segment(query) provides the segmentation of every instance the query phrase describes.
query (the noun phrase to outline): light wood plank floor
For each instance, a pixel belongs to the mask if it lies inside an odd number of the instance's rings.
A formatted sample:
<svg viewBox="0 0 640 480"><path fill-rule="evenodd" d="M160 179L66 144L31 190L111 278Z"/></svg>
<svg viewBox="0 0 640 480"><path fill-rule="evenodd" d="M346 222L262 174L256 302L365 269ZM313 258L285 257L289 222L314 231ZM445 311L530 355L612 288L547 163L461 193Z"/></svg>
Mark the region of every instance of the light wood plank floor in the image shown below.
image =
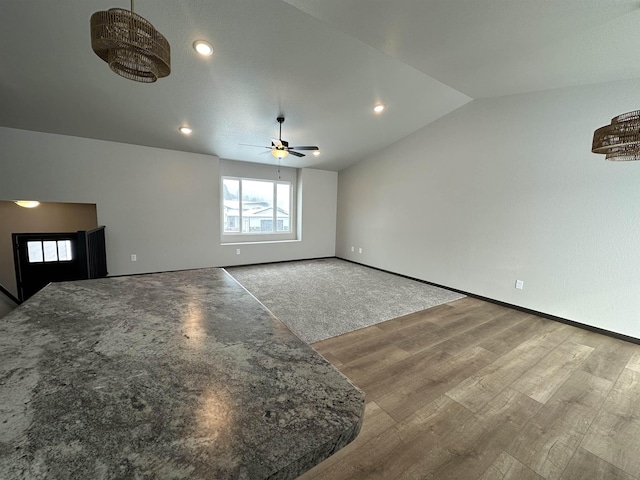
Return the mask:
<svg viewBox="0 0 640 480"><path fill-rule="evenodd" d="M377 479L586 480L640 479L640 346L469 297L317 343L312 346L366 392L367 401L363 429L355 441L299 478L300 480Z"/></svg>

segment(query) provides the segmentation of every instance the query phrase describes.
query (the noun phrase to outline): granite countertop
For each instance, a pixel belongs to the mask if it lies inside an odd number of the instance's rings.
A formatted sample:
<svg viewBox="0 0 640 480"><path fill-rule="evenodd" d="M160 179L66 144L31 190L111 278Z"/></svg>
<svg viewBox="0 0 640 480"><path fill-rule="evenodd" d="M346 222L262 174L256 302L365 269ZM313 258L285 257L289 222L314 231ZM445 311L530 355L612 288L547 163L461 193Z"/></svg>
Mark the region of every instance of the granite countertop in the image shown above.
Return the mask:
<svg viewBox="0 0 640 480"><path fill-rule="evenodd" d="M104 479L122 478L213 479L291 479L299 475L353 440L360 430L364 408L364 394L292 332L221 268L185 271L52 284L0 320L0 476L3 480L47 478Z"/></svg>

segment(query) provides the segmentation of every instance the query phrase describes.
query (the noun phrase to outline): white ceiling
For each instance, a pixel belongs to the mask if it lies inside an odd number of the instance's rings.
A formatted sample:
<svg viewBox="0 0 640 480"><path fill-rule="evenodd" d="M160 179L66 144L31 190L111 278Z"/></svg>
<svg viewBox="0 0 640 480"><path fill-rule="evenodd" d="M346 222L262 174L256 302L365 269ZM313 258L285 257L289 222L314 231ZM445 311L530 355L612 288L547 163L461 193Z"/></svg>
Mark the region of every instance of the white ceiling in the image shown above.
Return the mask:
<svg viewBox="0 0 640 480"><path fill-rule="evenodd" d="M222 158L273 164L274 159L260 149L239 144L269 145L278 132L277 115L284 114L283 139L298 145L319 145L322 156L288 157L283 165L339 170L367 156L474 99L640 77L640 2L636 0L229 0L136 0L134 10L152 23L169 41L172 48L172 74L154 84L142 84L118 77L90 50L89 17L96 11L115 7L129 8L128 0L65 0L4 0L0 1L0 126L18 128L216 155ZM207 39L215 48L213 57L198 57L191 46L196 39ZM372 106L380 101L388 106L382 115L372 114ZM177 128L185 123L195 130L189 138L180 134Z"/></svg>

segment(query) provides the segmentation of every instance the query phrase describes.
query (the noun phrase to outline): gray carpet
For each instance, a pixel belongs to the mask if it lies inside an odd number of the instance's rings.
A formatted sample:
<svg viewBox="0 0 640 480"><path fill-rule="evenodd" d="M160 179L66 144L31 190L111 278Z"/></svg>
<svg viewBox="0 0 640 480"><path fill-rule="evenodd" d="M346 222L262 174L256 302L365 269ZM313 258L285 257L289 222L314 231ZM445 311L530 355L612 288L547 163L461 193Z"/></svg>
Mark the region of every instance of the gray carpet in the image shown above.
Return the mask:
<svg viewBox="0 0 640 480"><path fill-rule="evenodd" d="M335 258L241 267L233 267L225 269L296 334L306 342L311 343L458 299L465 296L447 290Z"/></svg>

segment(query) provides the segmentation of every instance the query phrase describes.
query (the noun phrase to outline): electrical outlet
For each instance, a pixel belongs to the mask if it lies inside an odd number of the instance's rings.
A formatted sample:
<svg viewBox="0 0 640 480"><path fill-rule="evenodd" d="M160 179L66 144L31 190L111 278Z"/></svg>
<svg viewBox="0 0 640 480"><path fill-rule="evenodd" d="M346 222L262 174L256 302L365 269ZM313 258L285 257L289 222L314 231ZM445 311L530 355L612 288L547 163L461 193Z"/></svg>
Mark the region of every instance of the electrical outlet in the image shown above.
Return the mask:
<svg viewBox="0 0 640 480"><path fill-rule="evenodd" d="M355 250L354 246L351 246L351 252L354 252Z"/></svg>
<svg viewBox="0 0 640 480"><path fill-rule="evenodd" d="M362 254L363 253L363 249L361 248L359 248L358 251L359 254Z"/></svg>
<svg viewBox="0 0 640 480"><path fill-rule="evenodd" d="M517 289L518 289L522 290L524 286L524 282L521 280L516 280L515 287Z"/></svg>
<svg viewBox="0 0 640 480"><path fill-rule="evenodd" d="M239 255L240 255L241 251L239 247L237 250L236 248L236 254Z"/></svg>
<svg viewBox="0 0 640 480"><path fill-rule="evenodd" d="M137 255L135 254L131 254L131 262L133 262L137 261Z"/></svg>

